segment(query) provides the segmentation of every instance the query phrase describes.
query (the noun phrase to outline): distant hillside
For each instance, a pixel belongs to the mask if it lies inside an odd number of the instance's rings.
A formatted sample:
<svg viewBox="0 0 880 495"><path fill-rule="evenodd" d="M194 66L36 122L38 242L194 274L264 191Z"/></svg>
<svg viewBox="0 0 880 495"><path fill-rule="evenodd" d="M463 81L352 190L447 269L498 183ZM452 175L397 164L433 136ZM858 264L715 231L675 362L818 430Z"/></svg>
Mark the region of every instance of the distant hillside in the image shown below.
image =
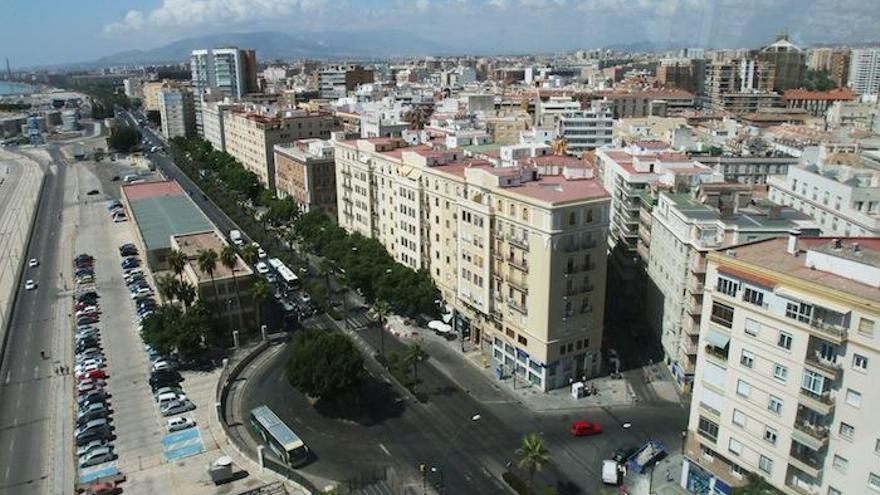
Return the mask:
<svg viewBox="0 0 880 495"><path fill-rule="evenodd" d="M103 57L92 62L95 66L107 66L127 64L175 63L187 61L191 51L200 48L234 46L256 50L258 60L309 58L362 58L440 54L449 50L438 43L404 31L388 30L372 31L328 31L290 34L277 32L234 33L210 35L180 40L163 46L147 50L130 50Z"/></svg>

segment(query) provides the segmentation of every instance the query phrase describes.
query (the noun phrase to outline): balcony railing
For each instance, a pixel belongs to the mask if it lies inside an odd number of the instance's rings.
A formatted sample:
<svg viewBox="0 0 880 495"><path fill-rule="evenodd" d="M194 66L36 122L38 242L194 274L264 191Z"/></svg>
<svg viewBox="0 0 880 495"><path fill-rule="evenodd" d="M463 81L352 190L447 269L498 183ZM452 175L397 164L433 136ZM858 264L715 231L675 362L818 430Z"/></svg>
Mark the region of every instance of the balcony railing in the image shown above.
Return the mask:
<svg viewBox="0 0 880 495"><path fill-rule="evenodd" d="M830 414L834 408L834 401L829 391L818 394L801 387L799 395L799 402L819 413L825 415Z"/></svg>
<svg viewBox="0 0 880 495"><path fill-rule="evenodd" d="M707 264L705 259L695 257L690 263L690 268L692 272L697 273L705 273Z"/></svg>
<svg viewBox="0 0 880 495"><path fill-rule="evenodd" d="M706 354L715 358L719 359L723 361L728 361L728 352L723 349L718 348L712 345L705 346Z"/></svg>
<svg viewBox="0 0 880 495"><path fill-rule="evenodd" d="M527 239L512 235L508 235L506 238L508 242L512 245L520 248L524 250L529 250L529 243Z"/></svg>
<svg viewBox="0 0 880 495"><path fill-rule="evenodd" d="M686 309L688 313L692 315L695 314L701 314L703 306L701 302L696 301L693 297L689 297L686 302Z"/></svg>
<svg viewBox="0 0 880 495"><path fill-rule="evenodd" d="M525 281L519 280L515 278L511 277L507 277L505 280L510 286L523 292L528 292L528 287Z"/></svg>
<svg viewBox="0 0 880 495"><path fill-rule="evenodd" d="M526 259L518 259L512 256L508 256L507 261L510 265L524 272L528 272L528 263Z"/></svg>
<svg viewBox="0 0 880 495"><path fill-rule="evenodd" d="M827 440L829 433L829 428L822 425L817 425L809 423L799 417L795 422L794 427L799 431L804 433L817 440L822 441Z"/></svg>
<svg viewBox="0 0 880 495"><path fill-rule="evenodd" d="M527 315L527 310L525 306L519 303L512 299L508 299L508 307L522 314L523 315Z"/></svg>
<svg viewBox="0 0 880 495"><path fill-rule="evenodd" d="M842 369L841 364L835 360L830 360L822 357L817 350L808 350L805 360L807 364L832 377L833 378L837 378Z"/></svg>
<svg viewBox="0 0 880 495"><path fill-rule="evenodd" d="M838 340L842 340L846 339L848 330L847 328L840 325L834 324L819 320L814 319L809 323L810 327L820 331L821 332L834 337Z"/></svg>

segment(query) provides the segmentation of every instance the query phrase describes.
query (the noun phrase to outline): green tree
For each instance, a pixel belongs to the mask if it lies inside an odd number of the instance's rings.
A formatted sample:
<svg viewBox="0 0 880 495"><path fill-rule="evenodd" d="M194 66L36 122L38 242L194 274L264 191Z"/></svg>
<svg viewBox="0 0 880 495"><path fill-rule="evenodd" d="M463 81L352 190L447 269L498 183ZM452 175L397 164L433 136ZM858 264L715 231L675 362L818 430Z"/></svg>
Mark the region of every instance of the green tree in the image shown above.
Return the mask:
<svg viewBox="0 0 880 495"><path fill-rule="evenodd" d="M172 249L169 253L167 257L167 261L171 269L178 277L182 282L183 280L182 275L185 269L187 262L187 257L182 251L178 250Z"/></svg>
<svg viewBox="0 0 880 495"><path fill-rule="evenodd" d="M242 247L240 253L243 260L250 266L255 265L258 259L258 250L256 246L251 243L246 245Z"/></svg>
<svg viewBox="0 0 880 495"><path fill-rule="evenodd" d="M522 438L521 446L516 450L517 462L519 467L527 470L529 475L529 485L531 486L533 482L533 478L535 473L542 470L546 465L550 463L551 457L549 452L542 438L537 433L530 433Z"/></svg>
<svg viewBox="0 0 880 495"><path fill-rule="evenodd" d="M232 275L234 285L236 293L236 302L239 309L238 313L239 325L238 329L243 329L244 327L243 315L241 310L241 297L237 278L235 273L237 268L238 256L234 248L231 245L225 244L221 250L219 257L221 264L229 269Z"/></svg>
<svg viewBox="0 0 880 495"><path fill-rule="evenodd" d="M256 278L251 287L251 293L253 298L256 311L257 328L261 328L263 323L263 306L268 298L270 289L264 279L260 278Z"/></svg>
<svg viewBox="0 0 880 495"><path fill-rule="evenodd" d="M411 365L413 370L413 375L414 383L418 381L418 364L428 358L428 354L416 343L412 343L407 349L407 351L404 357L405 361Z"/></svg>
<svg viewBox="0 0 880 495"><path fill-rule="evenodd" d="M155 311L144 319L143 340L161 353L169 355L175 353L186 359L196 356L203 350L205 340L210 328L208 321L208 312L203 309L188 312L184 314L179 305L167 304L158 307Z"/></svg>
<svg viewBox="0 0 880 495"><path fill-rule="evenodd" d="M157 289L163 301L167 303L171 303L177 294L179 281L171 274L165 273L156 278L156 283Z"/></svg>
<svg viewBox="0 0 880 495"><path fill-rule="evenodd" d="M382 300L378 300L374 306L374 311L378 321L379 326L380 344L379 354L383 356L385 351L384 346L384 339L386 331L385 327L389 313L390 315L390 307L386 301Z"/></svg>
<svg viewBox="0 0 880 495"><path fill-rule="evenodd" d="M783 493L771 485L762 477L754 473L750 473L748 476L748 480L747 484L741 487L733 487L733 495L783 495Z"/></svg>
<svg viewBox="0 0 880 495"><path fill-rule="evenodd" d="M197 295L195 287L187 281L178 281L177 288L177 293L176 295L177 299L181 301L185 309L189 309L196 299Z"/></svg>
<svg viewBox="0 0 880 495"><path fill-rule="evenodd" d="M141 138L141 135L139 130L133 127L124 125L118 125L111 130L111 133L107 140L108 147L122 153L127 153L137 146Z"/></svg>
<svg viewBox="0 0 880 495"><path fill-rule="evenodd" d="M217 267L218 259L218 254L212 249L199 251L197 259L198 269L210 276L215 295L215 310L217 315L222 314L222 307L217 286L214 276Z"/></svg>
<svg viewBox="0 0 880 495"><path fill-rule="evenodd" d="M836 88L836 84L831 80L829 72L826 70L815 70L809 69L805 72L803 84L804 88L813 91L827 91Z"/></svg>
<svg viewBox="0 0 880 495"><path fill-rule="evenodd" d="M150 110L146 112L146 116L147 120L157 127L161 125L161 116L159 111L154 110Z"/></svg>
<svg viewBox="0 0 880 495"><path fill-rule="evenodd" d="M287 378L292 385L308 396L320 399L335 397L360 383L365 375L362 356L347 336L337 333L330 333L318 330L305 330L295 334L291 345L292 351L287 364Z"/></svg>

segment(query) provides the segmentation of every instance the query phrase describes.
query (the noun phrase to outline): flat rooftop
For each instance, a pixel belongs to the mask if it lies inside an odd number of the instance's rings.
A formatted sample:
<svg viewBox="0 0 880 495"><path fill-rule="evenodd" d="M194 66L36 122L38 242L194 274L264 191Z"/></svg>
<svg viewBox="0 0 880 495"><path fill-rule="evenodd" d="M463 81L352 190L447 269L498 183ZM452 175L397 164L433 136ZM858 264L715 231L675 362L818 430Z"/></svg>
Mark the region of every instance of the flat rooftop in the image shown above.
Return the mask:
<svg viewBox="0 0 880 495"><path fill-rule="evenodd" d="M213 229L208 231L177 235L173 236L178 249L187 257L188 263L200 281L210 280L210 276L199 268L198 259L199 254L203 251L213 250L219 256L221 251L227 244ZM218 262L213 275L216 280L232 276L232 271L220 262L218 257ZM239 276L253 273L245 262L236 254L236 265L234 269Z"/></svg>
<svg viewBox="0 0 880 495"><path fill-rule="evenodd" d="M171 247L170 237L174 235L211 230L215 227L187 195L179 195L151 196L144 199L133 199L129 197L132 215L148 250L166 249Z"/></svg>

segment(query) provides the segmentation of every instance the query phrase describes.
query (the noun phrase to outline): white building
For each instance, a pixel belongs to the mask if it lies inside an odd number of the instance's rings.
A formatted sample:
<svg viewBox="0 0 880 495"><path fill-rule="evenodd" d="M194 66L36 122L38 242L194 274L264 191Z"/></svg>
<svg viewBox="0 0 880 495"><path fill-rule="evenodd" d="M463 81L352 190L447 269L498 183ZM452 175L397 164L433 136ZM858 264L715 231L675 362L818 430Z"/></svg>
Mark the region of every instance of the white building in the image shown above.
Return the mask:
<svg viewBox="0 0 880 495"><path fill-rule="evenodd" d="M856 93L863 94L875 94L880 92L880 48L867 48L863 49L852 49L849 68L848 84Z"/></svg>
<svg viewBox="0 0 880 495"><path fill-rule="evenodd" d="M229 100L224 101L203 101L202 112L202 118L203 132L205 140L209 142L216 151L226 151L224 130L226 113L233 105Z"/></svg>
<svg viewBox="0 0 880 495"><path fill-rule="evenodd" d="M789 167L787 175L768 178L769 198L776 203L792 207L813 217L820 227L824 235L849 237L854 236L880 237L880 170L860 166L857 155L849 155L855 158L847 163L830 163L827 158L806 166Z"/></svg>
<svg viewBox="0 0 880 495"><path fill-rule="evenodd" d="M566 141L568 152L580 156L583 152L598 148L613 145L613 126L614 122L612 110L599 102L595 102L590 109L571 112L559 116L557 123L557 135Z"/></svg>
<svg viewBox="0 0 880 495"><path fill-rule="evenodd" d="M730 487L745 484L747 474L756 473L786 495L846 495L880 493L880 443L875 414L880 404L880 390L876 382L880 351L878 340L880 313L880 241L871 239L798 238L794 235L735 247L730 251L709 254L705 300L681 484L692 493L730 493Z"/></svg>
<svg viewBox="0 0 880 495"><path fill-rule="evenodd" d="M202 100L207 93L219 98L226 97L237 99L248 93L257 91L256 82L256 58L254 50L245 50L231 47L225 48L193 50L190 57L190 67L194 92L194 101L196 109L196 128L199 135L203 135L202 116Z"/></svg>
<svg viewBox="0 0 880 495"><path fill-rule="evenodd" d="M564 115L573 113L581 110L581 106L579 102L574 100L570 97L550 97L546 102L539 99L536 106L535 119L538 126L555 128L560 117Z"/></svg>

